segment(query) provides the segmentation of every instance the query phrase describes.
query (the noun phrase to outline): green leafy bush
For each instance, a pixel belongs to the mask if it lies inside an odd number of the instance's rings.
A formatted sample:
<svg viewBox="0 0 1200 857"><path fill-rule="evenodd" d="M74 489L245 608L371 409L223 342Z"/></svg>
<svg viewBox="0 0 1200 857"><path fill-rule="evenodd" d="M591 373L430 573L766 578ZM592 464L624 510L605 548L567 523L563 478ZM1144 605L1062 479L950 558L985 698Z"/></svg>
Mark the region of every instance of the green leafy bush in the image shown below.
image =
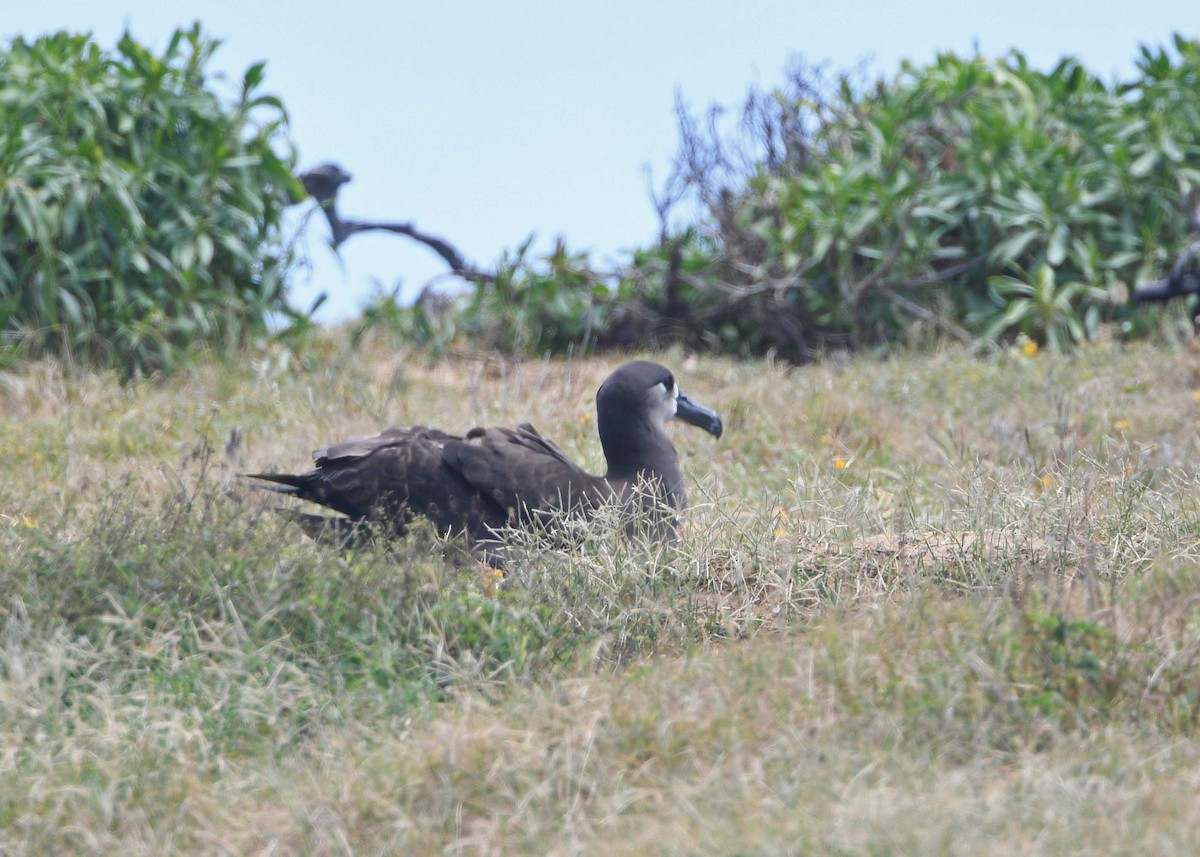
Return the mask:
<svg viewBox="0 0 1200 857"><path fill-rule="evenodd" d="M1044 341L1057 351L1068 351L1072 344L1086 340L1097 326L1099 317L1098 307L1107 295L1103 290L1077 281L1063 284L1057 282L1054 267L1043 263L1035 273L1032 283L1013 277L994 277L990 283L997 306L996 311L985 313L992 318L983 333L991 339L1015 328L1035 341Z"/></svg>
<svg viewBox="0 0 1200 857"><path fill-rule="evenodd" d="M463 309L463 328L473 341L502 351L532 353L564 353L589 347L598 325L602 324L610 292L602 277L591 268L585 254L571 254L560 239L550 253L540 260L530 260L529 252L533 239L532 234L511 254L500 260L494 280L475 290Z"/></svg>
<svg viewBox="0 0 1200 857"><path fill-rule="evenodd" d="M748 103L745 116L758 157L730 156L730 143L696 130L701 124L685 121L682 163L707 213L705 229L715 249L701 275L693 277L693 341L725 342L743 350L775 349L801 360L830 347L860 347L907 338L920 326L967 341L1023 331L1055 347L1066 348L1118 311L1107 297L1124 285L1156 276L1187 231L1180 199L1200 178L1200 43L1176 37L1176 56L1144 48L1134 81L1109 86L1068 58L1046 73L1035 69L1017 52L999 61L943 55L927 68L906 63L895 79L859 91L845 75L829 87L811 72L795 75L787 88ZM739 173L732 165L748 160L753 164Z"/></svg>
<svg viewBox="0 0 1200 857"><path fill-rule="evenodd" d="M0 333L7 348L66 354L133 373L172 368L197 343L235 341L265 331L269 313L288 312L283 293L291 255L280 225L283 208L301 193L292 174L293 156L285 140L287 116L279 99L258 93L264 64L250 66L230 104L210 88L204 69L218 44L195 27L176 31L159 57L125 34L110 55L86 36L60 33L29 42L16 38L0 56Z"/></svg>
<svg viewBox="0 0 1200 857"><path fill-rule="evenodd" d="M749 95L738 127L729 134L717 109L703 122L680 106L681 150L674 170L656 203L664 228L657 244L638 250L621 272L600 274L583 255L559 247L540 264L527 261L528 243L502 262L495 282L480 282L458 310L473 342L524 352L641 347L680 342L692 348L744 354L772 353L800 362L830 351L950 338L966 343L1025 336L1062 351L1116 322L1127 336L1142 332L1124 298L1126 287L1158 277L1188 233L1182 199L1200 184L1200 42L1175 37L1173 50L1143 48L1132 81L1107 84L1068 57L1046 72L1031 67L1017 51L999 60L942 55L927 67L906 63L894 77L864 86L845 74L829 82L819 72L801 67L778 91ZM670 208L690 198L699 204L700 218L681 230L669 230Z"/></svg>

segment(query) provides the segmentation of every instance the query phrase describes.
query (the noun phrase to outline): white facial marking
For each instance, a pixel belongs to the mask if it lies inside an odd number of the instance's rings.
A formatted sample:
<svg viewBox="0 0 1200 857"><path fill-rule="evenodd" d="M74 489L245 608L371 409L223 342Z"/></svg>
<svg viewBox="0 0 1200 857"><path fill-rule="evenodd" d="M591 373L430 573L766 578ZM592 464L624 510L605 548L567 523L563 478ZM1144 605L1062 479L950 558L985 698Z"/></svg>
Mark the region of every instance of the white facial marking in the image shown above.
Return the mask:
<svg viewBox="0 0 1200 857"><path fill-rule="evenodd" d="M673 418L677 411L677 399L679 392L678 385L672 385L669 391L664 383L660 382L651 388L656 394L661 404L654 410L664 424Z"/></svg>

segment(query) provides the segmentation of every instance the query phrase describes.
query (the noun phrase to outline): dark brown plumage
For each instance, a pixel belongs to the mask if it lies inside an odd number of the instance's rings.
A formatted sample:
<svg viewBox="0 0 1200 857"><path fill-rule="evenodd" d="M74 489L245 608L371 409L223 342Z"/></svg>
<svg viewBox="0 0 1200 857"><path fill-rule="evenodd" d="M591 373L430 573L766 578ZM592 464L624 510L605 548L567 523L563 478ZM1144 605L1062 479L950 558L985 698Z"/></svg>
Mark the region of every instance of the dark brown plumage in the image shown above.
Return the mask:
<svg viewBox="0 0 1200 857"><path fill-rule="evenodd" d="M391 535L401 535L415 515L427 517L442 534L463 534L472 545L498 544L502 527L533 524L552 525L564 511L587 515L605 503L624 502L640 516L652 516L648 526L653 533L673 529L673 514L684 507L686 496L677 453L663 426L674 416L720 437L722 425L719 415L683 396L667 368L644 360L623 364L606 380L597 393L597 424L608 467L604 476L589 475L527 423L514 428L474 428L461 437L426 427L392 427L377 435L336 444L313 452L316 468L303 474L249 474L249 478L267 482L263 487L326 506L346 517L329 521L341 531L353 522L366 522ZM327 519L301 513L296 516L312 531Z"/></svg>

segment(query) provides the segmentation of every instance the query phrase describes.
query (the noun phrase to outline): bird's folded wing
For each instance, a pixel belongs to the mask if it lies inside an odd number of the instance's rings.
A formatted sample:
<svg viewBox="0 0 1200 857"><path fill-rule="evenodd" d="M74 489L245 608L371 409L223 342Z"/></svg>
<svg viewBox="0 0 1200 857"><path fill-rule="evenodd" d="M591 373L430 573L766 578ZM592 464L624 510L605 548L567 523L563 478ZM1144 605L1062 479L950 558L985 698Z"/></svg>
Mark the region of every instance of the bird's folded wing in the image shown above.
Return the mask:
<svg viewBox="0 0 1200 857"><path fill-rule="evenodd" d="M520 514L575 508L604 501L611 493L604 479L590 474L569 460L561 450L543 437L530 425L524 424L515 429L495 428L473 428L462 441L447 442L443 448L443 457L449 467L460 473L473 488L508 510Z"/></svg>
<svg viewBox="0 0 1200 857"><path fill-rule="evenodd" d="M375 435L352 439L315 450L312 456L318 467L322 467L331 462L338 462L366 457L384 448L411 445L429 445L436 448L449 441L462 439L439 430L420 426L393 426Z"/></svg>

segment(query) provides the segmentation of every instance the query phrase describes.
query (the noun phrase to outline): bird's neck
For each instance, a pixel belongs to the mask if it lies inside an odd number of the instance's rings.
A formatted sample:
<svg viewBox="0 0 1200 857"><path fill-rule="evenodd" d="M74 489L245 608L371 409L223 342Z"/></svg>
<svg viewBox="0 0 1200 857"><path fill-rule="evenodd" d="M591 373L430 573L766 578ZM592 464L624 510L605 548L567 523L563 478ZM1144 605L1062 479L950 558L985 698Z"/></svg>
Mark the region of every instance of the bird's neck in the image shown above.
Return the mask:
<svg viewBox="0 0 1200 857"><path fill-rule="evenodd" d="M678 454L670 439L659 425L651 424L646 431L632 433L622 430L604 430L611 427L601 426L600 436L608 467L605 477L611 484L622 484L622 493L639 482L657 482L671 504L678 506L683 497L683 478L678 466Z"/></svg>

